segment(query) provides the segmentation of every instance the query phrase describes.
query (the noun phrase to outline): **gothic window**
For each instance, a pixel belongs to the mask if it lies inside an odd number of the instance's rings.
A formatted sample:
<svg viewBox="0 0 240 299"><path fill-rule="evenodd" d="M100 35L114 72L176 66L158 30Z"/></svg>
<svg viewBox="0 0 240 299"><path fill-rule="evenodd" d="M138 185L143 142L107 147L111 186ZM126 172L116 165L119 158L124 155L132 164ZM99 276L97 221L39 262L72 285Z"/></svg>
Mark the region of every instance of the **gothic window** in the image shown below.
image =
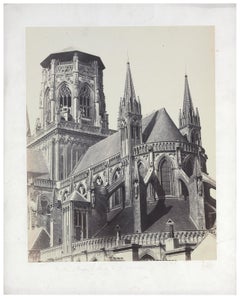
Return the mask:
<svg viewBox="0 0 240 299"><path fill-rule="evenodd" d="M72 102L71 96L71 92L69 88L65 85L65 84L61 86L59 93L59 98L60 108L62 109L66 109L71 108Z"/></svg>
<svg viewBox="0 0 240 299"><path fill-rule="evenodd" d="M110 199L109 202L109 209L115 208L120 206L123 200L124 192L123 187L119 187L113 194ZM113 183L117 181L121 174L121 172L120 168L117 168L113 176L112 184Z"/></svg>
<svg viewBox="0 0 240 299"><path fill-rule="evenodd" d="M171 174L172 176L171 163L167 160L165 159L160 165L159 173L160 171L160 177L161 185L165 195L170 195L171 193Z"/></svg>
<svg viewBox="0 0 240 299"><path fill-rule="evenodd" d="M183 169L188 176L190 177L193 173L193 163L191 158L189 159L188 160L185 164L184 163Z"/></svg>
<svg viewBox="0 0 240 299"><path fill-rule="evenodd" d="M74 212L74 219L75 233L75 237L76 241L82 240L83 239L87 237L87 219L86 212L83 211L78 209L75 209Z"/></svg>
<svg viewBox="0 0 240 299"><path fill-rule="evenodd" d="M80 93L80 110L82 114L82 117L89 118L90 116L90 90L88 86L86 85L85 85L81 88Z"/></svg>

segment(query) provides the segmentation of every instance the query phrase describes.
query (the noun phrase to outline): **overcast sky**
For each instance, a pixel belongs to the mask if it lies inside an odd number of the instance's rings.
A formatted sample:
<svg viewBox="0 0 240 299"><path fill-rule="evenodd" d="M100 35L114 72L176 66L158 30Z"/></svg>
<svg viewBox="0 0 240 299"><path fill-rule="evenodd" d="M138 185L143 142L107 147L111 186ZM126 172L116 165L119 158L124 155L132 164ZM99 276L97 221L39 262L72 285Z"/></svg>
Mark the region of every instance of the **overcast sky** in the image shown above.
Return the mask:
<svg viewBox="0 0 240 299"><path fill-rule="evenodd" d="M103 82L107 111L109 115L110 128L116 129L119 101L123 94L126 70L126 63L129 56L134 85L136 93L140 98L143 116L164 107L178 127L178 120L179 110L182 106L184 90L184 74L188 74L190 89L193 101L194 107L198 107L201 120L203 145L209 158L208 163L208 171L215 179L215 95L214 62L214 27L127 27L47 28L41 28L27 28L26 37L27 81L27 103L31 129L34 128L35 121L39 114L38 110L41 78L41 69L40 62L52 53L75 49L81 51L100 56L105 66Z"/></svg>

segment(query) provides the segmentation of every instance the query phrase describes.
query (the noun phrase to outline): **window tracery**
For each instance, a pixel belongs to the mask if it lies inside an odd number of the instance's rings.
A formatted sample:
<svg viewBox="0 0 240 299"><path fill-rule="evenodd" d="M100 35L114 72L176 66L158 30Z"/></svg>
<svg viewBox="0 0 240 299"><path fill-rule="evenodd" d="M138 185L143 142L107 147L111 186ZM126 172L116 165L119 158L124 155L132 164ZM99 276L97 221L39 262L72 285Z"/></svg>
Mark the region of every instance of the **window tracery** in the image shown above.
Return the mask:
<svg viewBox="0 0 240 299"><path fill-rule="evenodd" d="M81 110L82 117L89 118L90 116L90 90L88 86L86 85L85 85L81 88L80 93L80 112Z"/></svg>

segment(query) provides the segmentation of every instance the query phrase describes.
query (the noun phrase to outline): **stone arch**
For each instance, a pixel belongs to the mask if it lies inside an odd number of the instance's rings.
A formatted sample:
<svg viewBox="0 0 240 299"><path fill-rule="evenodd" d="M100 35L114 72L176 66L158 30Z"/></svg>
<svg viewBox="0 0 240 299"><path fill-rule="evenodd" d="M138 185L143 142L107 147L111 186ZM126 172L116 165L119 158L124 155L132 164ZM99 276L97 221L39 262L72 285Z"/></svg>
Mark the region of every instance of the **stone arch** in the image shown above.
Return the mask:
<svg viewBox="0 0 240 299"><path fill-rule="evenodd" d="M191 177L193 173L194 165L194 158L192 154L190 154L186 157L184 158L186 159L184 159L182 168L189 177Z"/></svg>
<svg viewBox="0 0 240 299"><path fill-rule="evenodd" d="M70 107L72 106L72 89L69 83L65 81L64 81L60 83L57 88L57 98L59 102L60 108L61 110L61 108L65 106ZM61 106L62 104L62 107Z"/></svg>
<svg viewBox="0 0 240 299"><path fill-rule="evenodd" d="M139 260L142 261L152 261L156 260L155 254L154 254L153 250L149 249L147 249L143 251L139 256Z"/></svg>
<svg viewBox="0 0 240 299"><path fill-rule="evenodd" d="M144 178L147 173L148 169L148 165L146 165L146 162L144 160L140 159L138 159L137 163L137 167L139 175L142 177L143 180Z"/></svg>
<svg viewBox="0 0 240 299"><path fill-rule="evenodd" d="M64 81L60 83L57 88L57 107L59 107L60 112L61 116L61 120L66 120L64 121L71 120L72 120L72 104L73 100L72 93L72 89L69 83L65 81Z"/></svg>
<svg viewBox="0 0 240 299"><path fill-rule="evenodd" d="M155 260L151 255L147 254L146 254L139 260L142 261L155 261Z"/></svg>
<svg viewBox="0 0 240 299"><path fill-rule="evenodd" d="M178 168L177 161L169 156L167 153L163 153L159 155L154 161L154 166L156 170L157 170L159 166L159 162L160 164L162 160L165 159L170 160L168 161L172 164L172 168Z"/></svg>
<svg viewBox="0 0 240 299"><path fill-rule="evenodd" d="M194 128L192 128L189 135L190 137L190 142L196 144L200 145L200 135L199 131Z"/></svg>

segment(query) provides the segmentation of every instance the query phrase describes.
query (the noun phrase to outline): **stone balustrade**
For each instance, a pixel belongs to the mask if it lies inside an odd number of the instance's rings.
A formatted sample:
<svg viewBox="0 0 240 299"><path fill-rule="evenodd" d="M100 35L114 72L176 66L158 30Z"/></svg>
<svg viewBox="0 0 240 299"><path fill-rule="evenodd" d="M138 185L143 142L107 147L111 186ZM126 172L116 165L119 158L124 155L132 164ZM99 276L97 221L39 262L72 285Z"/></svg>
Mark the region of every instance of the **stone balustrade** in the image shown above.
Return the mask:
<svg viewBox="0 0 240 299"><path fill-rule="evenodd" d="M151 143L143 144L138 145L133 148L133 153L134 155L138 155L147 154L152 148L153 152L175 151L177 147L181 148L183 151L193 153L197 153L199 149L199 147L198 145L186 142L172 141L164 141L160 142L155 142Z"/></svg>
<svg viewBox="0 0 240 299"><path fill-rule="evenodd" d="M34 182L34 187L38 187L45 188L53 189L56 185L56 182L52 180L48 179L43 179L35 178L33 184Z"/></svg>
<svg viewBox="0 0 240 299"><path fill-rule="evenodd" d="M130 234L122 235L120 239L115 236L89 239L81 241L75 242L72 245L72 254L77 254L83 252L89 252L101 250L110 250L119 246L123 246L127 244L135 244L147 246L154 246L165 245L165 240L170 237L170 232L156 232L152 233L142 233ZM188 230L190 231L177 231L174 233L175 237L179 239L179 246L189 244L196 244L200 242L206 234L207 232L206 230L202 230L194 231ZM41 251L41 261L55 260L60 259L64 256L61 246L46 249Z"/></svg>

